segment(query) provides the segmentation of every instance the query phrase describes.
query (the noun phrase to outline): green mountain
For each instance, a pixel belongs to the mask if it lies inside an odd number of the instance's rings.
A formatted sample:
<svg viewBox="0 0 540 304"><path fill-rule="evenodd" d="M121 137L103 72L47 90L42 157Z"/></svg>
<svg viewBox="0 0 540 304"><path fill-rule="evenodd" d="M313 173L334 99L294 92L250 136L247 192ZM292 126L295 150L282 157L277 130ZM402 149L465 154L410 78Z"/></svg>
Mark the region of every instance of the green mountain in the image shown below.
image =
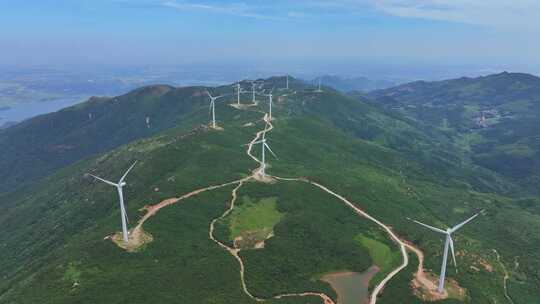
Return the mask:
<svg viewBox="0 0 540 304"><path fill-rule="evenodd" d="M0 214L0 303L257 303L250 295L274 303L322 303L320 292L337 302L337 292L320 278L325 274L340 271L366 272L373 264L380 270L370 281L369 292L404 261L398 245L381 225L357 212L366 212L425 253L425 269L438 274L442 244L440 237L408 221L407 216L440 227L457 223L481 209L483 215L456 235L458 273L449 268L451 296L439 303L503 303L507 300L504 288L515 303L534 303L540 296L540 240L536 232L540 227L540 214L536 197L523 199L521 186L503 174L472 163L448 134L400 114L342 94L328 87L321 94L293 79L290 90L282 90L284 78L265 79L265 88L275 88L272 127L263 118L268 109L267 97L259 96L258 106L231 107L236 101L231 85L209 89L218 94L229 94L215 104L219 130L208 127L208 100L202 87L176 88L162 86L146 87L116 98L94 99L77 106L36 118L2 132L2 149L11 151L3 155L2 168L16 168L17 178L5 173L1 183ZM376 303L428 303L412 292L429 297L429 293L410 285L418 266L418 256L409 250L410 263L389 281ZM86 172L114 180L135 160L139 161L128 177L125 194L132 237L127 251L112 241L120 227L120 214L115 188L94 181ZM278 159L268 155L268 174L290 180L275 178L263 183L251 175L260 166L247 152L249 143L260 138L262 130ZM62 144L73 148L44 153ZM252 156L261 159L259 144L251 152ZM241 102L248 105L252 96L244 94ZM355 212L345 201L360 209ZM323 191L325 186L337 195ZM21 182L12 192L7 190Z"/></svg>
<svg viewBox="0 0 540 304"><path fill-rule="evenodd" d="M465 78L436 82L416 82L385 90L372 92L369 96L375 99L375 103L387 109L397 110L406 116L430 128L435 128L444 133L465 151L475 164L487 168L507 177L537 193L536 185L540 180L540 126L537 122L540 114L540 78L532 75L506 72L499 74L476 78Z"/></svg>

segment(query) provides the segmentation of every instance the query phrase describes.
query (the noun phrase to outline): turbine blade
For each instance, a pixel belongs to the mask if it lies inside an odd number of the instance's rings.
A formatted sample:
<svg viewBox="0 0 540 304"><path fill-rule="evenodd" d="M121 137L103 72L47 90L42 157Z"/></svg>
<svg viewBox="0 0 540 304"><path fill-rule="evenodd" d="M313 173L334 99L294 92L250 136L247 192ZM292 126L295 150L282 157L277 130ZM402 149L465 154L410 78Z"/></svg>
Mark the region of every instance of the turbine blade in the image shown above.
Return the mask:
<svg viewBox="0 0 540 304"><path fill-rule="evenodd" d="M117 186L118 185L110 181L106 180L94 175L90 174L89 175L98 180L113 186Z"/></svg>
<svg viewBox="0 0 540 304"><path fill-rule="evenodd" d="M453 237L449 236L449 240L450 246L451 251L454 265L456 269L456 274L457 272L457 265L455 253L454 247L454 243L452 238Z"/></svg>
<svg viewBox="0 0 540 304"><path fill-rule="evenodd" d="M213 98L211 94L208 90L206 90L206 94L212 99Z"/></svg>
<svg viewBox="0 0 540 304"><path fill-rule="evenodd" d="M447 234L447 232L441 229L437 228L431 226L420 222L416 220L414 220L407 218L408 219L414 222L431 230L437 232L445 234Z"/></svg>
<svg viewBox="0 0 540 304"><path fill-rule="evenodd" d="M276 155L271 149L268 144L264 143L264 145L273 156L277 159L279 158L276 156Z"/></svg>
<svg viewBox="0 0 540 304"><path fill-rule="evenodd" d="M451 233L456 231L462 227L466 224L471 221L479 215L481 214L479 213L478 213L474 215L468 219L452 228L451 231Z"/></svg>
<svg viewBox="0 0 540 304"><path fill-rule="evenodd" d="M134 167L137 163L137 161L135 161L124 174L121 178L119 182L119 184L123 182L126 177L129 173Z"/></svg>

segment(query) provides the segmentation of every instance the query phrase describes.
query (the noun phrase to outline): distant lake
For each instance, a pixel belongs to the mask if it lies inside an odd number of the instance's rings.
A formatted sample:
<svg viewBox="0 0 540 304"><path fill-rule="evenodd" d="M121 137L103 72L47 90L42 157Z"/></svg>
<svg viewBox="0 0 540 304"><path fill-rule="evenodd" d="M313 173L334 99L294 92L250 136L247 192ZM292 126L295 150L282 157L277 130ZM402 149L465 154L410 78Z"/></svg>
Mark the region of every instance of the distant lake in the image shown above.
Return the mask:
<svg viewBox="0 0 540 304"><path fill-rule="evenodd" d="M53 100L23 103L4 108L0 112L0 129L5 123L12 122L19 122L39 115L54 112L86 100L86 97L72 97L68 98L65 98Z"/></svg>

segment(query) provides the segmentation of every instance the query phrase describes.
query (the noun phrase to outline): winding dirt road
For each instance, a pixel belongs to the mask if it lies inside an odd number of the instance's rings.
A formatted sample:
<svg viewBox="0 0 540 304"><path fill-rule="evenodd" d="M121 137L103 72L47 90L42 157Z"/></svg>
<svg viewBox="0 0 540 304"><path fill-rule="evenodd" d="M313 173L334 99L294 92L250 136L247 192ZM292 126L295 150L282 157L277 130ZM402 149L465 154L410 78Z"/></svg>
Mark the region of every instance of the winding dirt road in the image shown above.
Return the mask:
<svg viewBox="0 0 540 304"><path fill-rule="evenodd" d="M504 273L503 283L504 293L505 296L509 302L509 303L514 304L513 300L512 299L508 293L507 282L510 277L508 272L504 264L502 263L500 255L496 249L492 249L495 254L498 262L502 268Z"/></svg>
<svg viewBox="0 0 540 304"><path fill-rule="evenodd" d="M375 223L382 228L399 247L403 260L402 264L387 275L374 289L370 297L370 304L375 304L379 295L390 280L409 264L409 258L407 252L407 248L414 252L420 261L417 274L421 277L423 276L423 255L421 251L401 239L393 232L391 228L361 209L341 195L336 193L325 186L316 182L303 178L286 178L268 175L265 177L261 175L264 163L252 154L253 145L265 134L274 128L267 114L265 114L263 120L266 123L264 129L258 132L249 144L246 152L249 157L259 164L257 168L253 170L250 176L241 179L218 185L211 186L195 190L176 198L167 199L155 205L144 206L144 208L147 212L139 221L137 225L133 230L132 235L141 234L144 223L163 208L180 202L190 197L209 191L237 184L237 185L232 191L232 196L229 207L221 216L212 220L209 229L209 238L232 255L239 262L242 289L246 295L258 302L266 301L266 299L259 298L255 296L248 290L245 278L245 269L243 261L239 255L240 249L230 247L216 239L214 235L214 226L217 221L226 217L234 209L238 190L242 187L244 183L253 180L268 182L273 180L305 182L312 185L337 198L359 215ZM335 304L333 300L326 294L315 292L306 292L302 293L297 293L277 295L272 298L279 299L287 297L295 297L316 296L322 299L325 304Z"/></svg>

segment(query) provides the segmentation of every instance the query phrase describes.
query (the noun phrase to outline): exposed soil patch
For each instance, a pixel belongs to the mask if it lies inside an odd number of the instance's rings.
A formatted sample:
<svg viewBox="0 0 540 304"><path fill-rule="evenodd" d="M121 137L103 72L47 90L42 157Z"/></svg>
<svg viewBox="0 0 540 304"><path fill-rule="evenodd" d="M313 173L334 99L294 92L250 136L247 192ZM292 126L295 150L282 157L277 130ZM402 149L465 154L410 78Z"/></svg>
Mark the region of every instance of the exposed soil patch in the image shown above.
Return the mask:
<svg viewBox="0 0 540 304"><path fill-rule="evenodd" d="M264 176L261 172L261 170L262 169L258 168L253 171L253 179L259 182L265 183L272 184L277 182L277 180L270 176L266 174ZM268 166L267 167L268 169Z"/></svg>
<svg viewBox="0 0 540 304"><path fill-rule="evenodd" d="M117 246L129 252L135 252L140 250L144 245L153 241L152 235L144 231L142 227L138 226L131 230L130 230L128 238L128 243L124 243L123 238L121 232L117 232L112 236L110 238Z"/></svg>
<svg viewBox="0 0 540 304"><path fill-rule="evenodd" d="M243 233L239 236L234 239L234 247L238 249L263 249L265 246L265 241L269 239L274 236L273 231L261 230L254 231L247 231Z"/></svg>
<svg viewBox="0 0 540 304"><path fill-rule="evenodd" d="M257 106L257 104L238 104L234 103L236 104L230 104L231 107L241 110L245 110L255 106Z"/></svg>
<svg viewBox="0 0 540 304"><path fill-rule="evenodd" d="M432 273L424 271L424 275L420 277L415 275L415 278L411 282L411 286L415 295L424 301L432 302L434 301L438 301L450 298L461 300L464 300L466 297L466 289L462 288L455 279L446 278L445 289L443 293L439 293L437 289L439 282L439 276Z"/></svg>

